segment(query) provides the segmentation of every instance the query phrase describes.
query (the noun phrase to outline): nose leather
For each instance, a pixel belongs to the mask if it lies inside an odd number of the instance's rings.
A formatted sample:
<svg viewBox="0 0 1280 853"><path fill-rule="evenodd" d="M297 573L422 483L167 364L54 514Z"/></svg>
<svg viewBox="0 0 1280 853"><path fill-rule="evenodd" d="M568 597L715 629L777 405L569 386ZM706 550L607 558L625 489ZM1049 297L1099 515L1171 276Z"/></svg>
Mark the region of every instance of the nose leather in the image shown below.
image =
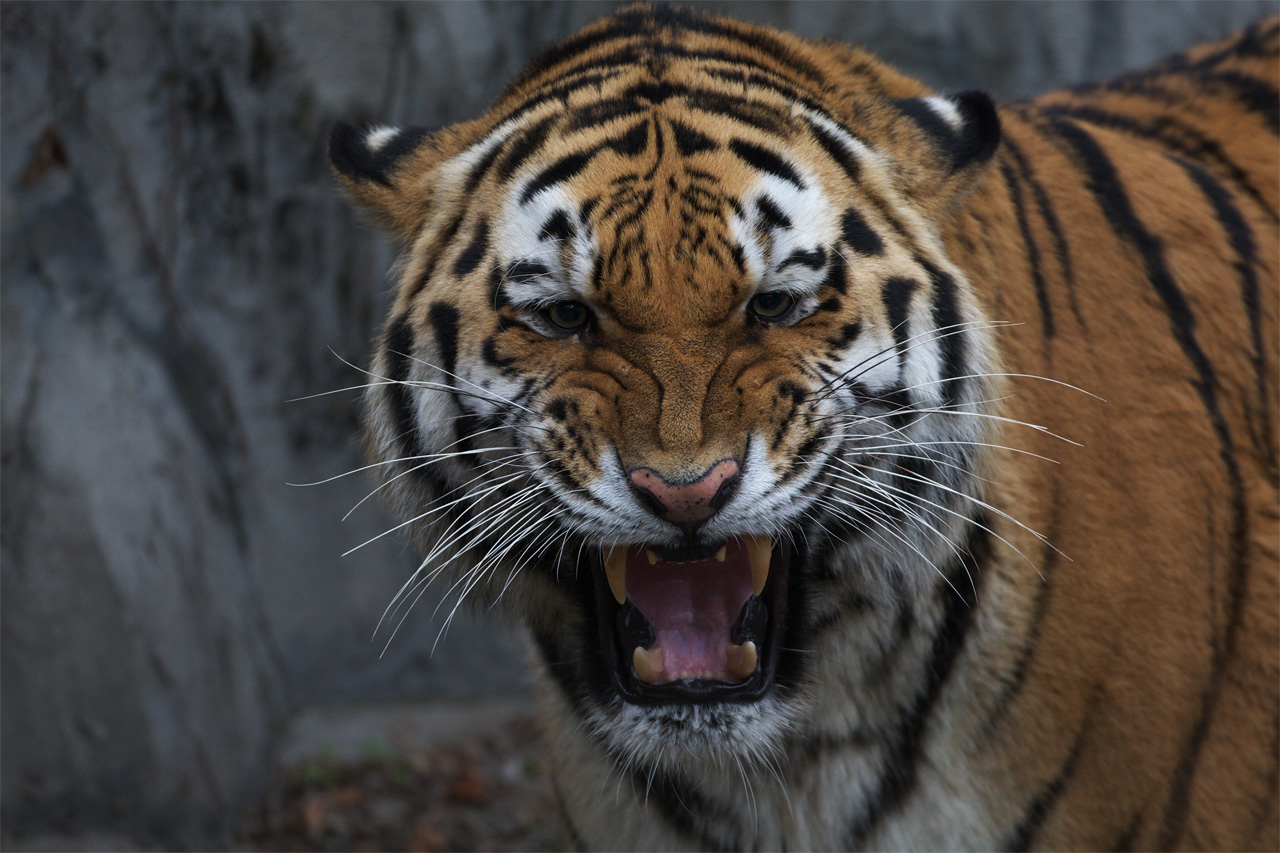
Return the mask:
<svg viewBox="0 0 1280 853"><path fill-rule="evenodd" d="M677 524L686 525L704 522L717 512L737 480L739 467L735 460L727 459L718 462L699 478L691 482L670 482L658 472L649 468L637 468L630 473L630 482L637 491L651 499L651 506L662 518Z"/></svg>

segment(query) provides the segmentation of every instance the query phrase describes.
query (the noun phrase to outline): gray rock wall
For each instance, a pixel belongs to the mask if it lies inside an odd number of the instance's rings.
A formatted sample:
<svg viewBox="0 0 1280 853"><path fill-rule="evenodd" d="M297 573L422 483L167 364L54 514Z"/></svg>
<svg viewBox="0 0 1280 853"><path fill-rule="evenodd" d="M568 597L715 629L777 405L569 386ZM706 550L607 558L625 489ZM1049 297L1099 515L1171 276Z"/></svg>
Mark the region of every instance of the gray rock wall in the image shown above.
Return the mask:
<svg viewBox="0 0 1280 853"><path fill-rule="evenodd" d="M323 140L334 118L436 125L471 117L542 47L613 7L603 3L296 4L79 4L7 2L0 9L0 242L0 451L0 679L2 683L0 821L9 842L51 831L111 829L160 845L225 843L234 811L258 790L271 744L284 715L301 704L467 697L523 690L522 662L502 628L478 617L458 622L430 657L441 619L430 617L441 593L430 589L381 658L386 631L368 642L383 608L417 563L401 537L387 536L344 558L339 555L392 525L374 500L340 520L371 486L360 474L316 487L291 488L358 468L355 392L286 401L355 386L386 301L389 251L341 200L325 169ZM709 7L816 36L858 41L942 89L983 87L1006 99L1141 64L1198 39L1220 35L1276 8L1274 2L1188 3L714 3Z"/></svg>

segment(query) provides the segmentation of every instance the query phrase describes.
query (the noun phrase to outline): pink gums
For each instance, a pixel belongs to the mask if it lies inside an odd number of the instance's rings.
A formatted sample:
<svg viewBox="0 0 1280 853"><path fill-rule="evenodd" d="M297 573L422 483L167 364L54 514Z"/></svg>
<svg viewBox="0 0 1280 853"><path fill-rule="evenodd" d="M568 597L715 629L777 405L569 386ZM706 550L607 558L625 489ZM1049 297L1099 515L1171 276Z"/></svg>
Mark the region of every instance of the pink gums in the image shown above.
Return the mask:
<svg viewBox="0 0 1280 853"><path fill-rule="evenodd" d="M643 548L630 548L627 557L627 595L652 626L656 635L655 646L661 648L664 656L660 684L685 678L712 678L729 681L726 645L731 642L730 632L744 604L752 592L750 566L745 548L734 541L729 543L724 563L713 558L687 563L671 563L659 561L651 566Z"/></svg>

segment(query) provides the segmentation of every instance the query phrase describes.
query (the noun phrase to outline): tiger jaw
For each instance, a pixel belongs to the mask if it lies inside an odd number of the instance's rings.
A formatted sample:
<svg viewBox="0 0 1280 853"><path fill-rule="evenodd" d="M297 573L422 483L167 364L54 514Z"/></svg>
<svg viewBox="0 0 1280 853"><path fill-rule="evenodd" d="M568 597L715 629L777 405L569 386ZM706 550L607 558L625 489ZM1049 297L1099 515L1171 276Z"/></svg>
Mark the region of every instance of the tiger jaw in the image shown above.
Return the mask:
<svg viewBox="0 0 1280 853"><path fill-rule="evenodd" d="M593 573L600 649L615 691L627 702L642 705L682 703L753 702L765 696L773 685L785 620L786 589L792 556L790 548L761 534L732 539L717 548L675 551L637 547L613 547L600 552L598 570Z"/></svg>

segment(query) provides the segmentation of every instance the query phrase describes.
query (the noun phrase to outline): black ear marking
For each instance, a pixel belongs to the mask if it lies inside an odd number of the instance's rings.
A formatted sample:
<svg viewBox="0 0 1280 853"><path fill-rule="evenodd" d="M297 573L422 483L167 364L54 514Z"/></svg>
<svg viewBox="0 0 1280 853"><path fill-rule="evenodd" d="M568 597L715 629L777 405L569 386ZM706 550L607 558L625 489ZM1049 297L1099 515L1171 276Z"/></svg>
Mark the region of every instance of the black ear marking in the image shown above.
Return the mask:
<svg viewBox="0 0 1280 853"><path fill-rule="evenodd" d="M362 129L345 122L336 122L331 130L329 142L329 158L334 168L343 176L353 181L372 181L392 189L389 173L398 160L418 148L432 130L420 127Z"/></svg>
<svg viewBox="0 0 1280 853"><path fill-rule="evenodd" d="M970 90L953 96L905 99L894 99L893 104L934 140L942 150L950 156L952 173L969 165L984 163L992 157L998 148L1001 136L999 116L989 96L982 91ZM948 107L954 110L954 116L948 116Z"/></svg>

